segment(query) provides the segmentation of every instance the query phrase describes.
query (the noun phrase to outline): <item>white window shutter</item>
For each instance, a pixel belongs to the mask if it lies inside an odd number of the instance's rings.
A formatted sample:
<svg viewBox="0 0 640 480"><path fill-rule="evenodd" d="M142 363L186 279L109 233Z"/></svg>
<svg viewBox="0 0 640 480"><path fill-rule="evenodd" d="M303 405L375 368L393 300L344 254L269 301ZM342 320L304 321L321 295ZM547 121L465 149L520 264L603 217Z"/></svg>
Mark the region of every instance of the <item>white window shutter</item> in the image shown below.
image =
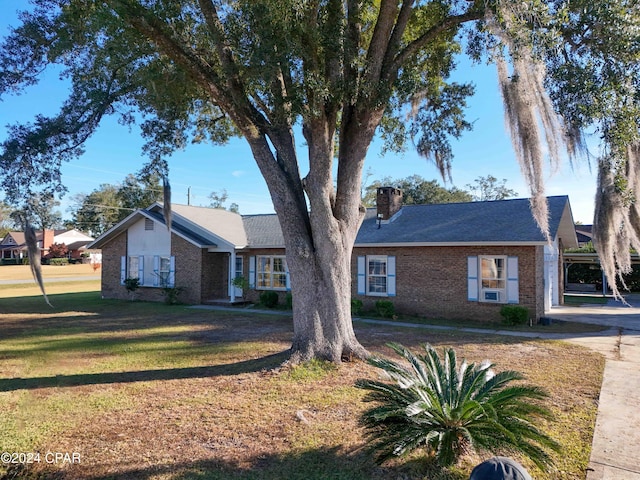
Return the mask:
<svg viewBox="0 0 640 480"><path fill-rule="evenodd" d="M387 256L387 292L388 296L396 296L396 256Z"/></svg>
<svg viewBox="0 0 640 480"><path fill-rule="evenodd" d="M139 283L140 285L144 285L144 256L139 256L138 259L138 275Z"/></svg>
<svg viewBox="0 0 640 480"><path fill-rule="evenodd" d="M249 284L250 288L255 288L256 282L256 258L255 256L251 256L250 258L249 256Z"/></svg>
<svg viewBox="0 0 640 480"><path fill-rule="evenodd" d="M478 256L469 256L467 259L467 264L468 270L467 274L468 296L468 301L478 301L479 292L478 271Z"/></svg>
<svg viewBox="0 0 640 480"><path fill-rule="evenodd" d="M518 257L507 257L507 302L511 304L515 304L519 303L519 285L518 262Z"/></svg>
<svg viewBox="0 0 640 480"><path fill-rule="evenodd" d="M170 264L169 268L168 287L173 288L175 285L175 256L170 256Z"/></svg>
<svg viewBox="0 0 640 480"><path fill-rule="evenodd" d="M121 255L120 281L120 284L123 285L125 284L125 281L127 277L127 257Z"/></svg>
<svg viewBox="0 0 640 480"><path fill-rule="evenodd" d="M286 282L286 289L287 291L291 291L290 276L290 274L286 260L285 259L285 264Z"/></svg>
<svg viewBox="0 0 640 480"><path fill-rule="evenodd" d="M360 295L366 295L366 290L366 257L364 256L358 256L357 261L357 293Z"/></svg>

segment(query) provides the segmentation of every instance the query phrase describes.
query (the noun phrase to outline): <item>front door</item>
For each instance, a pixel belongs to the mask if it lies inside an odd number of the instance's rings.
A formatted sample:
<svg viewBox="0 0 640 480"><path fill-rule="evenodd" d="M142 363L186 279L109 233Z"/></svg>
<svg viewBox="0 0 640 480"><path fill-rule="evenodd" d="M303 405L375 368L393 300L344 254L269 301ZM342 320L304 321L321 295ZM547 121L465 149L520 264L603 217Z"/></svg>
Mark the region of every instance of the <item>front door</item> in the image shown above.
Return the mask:
<svg viewBox="0 0 640 480"><path fill-rule="evenodd" d="M235 261L235 273L234 278L243 277L243 257L241 256L236 256ZM238 297L242 297L243 295L243 289L239 286L235 286L235 296Z"/></svg>

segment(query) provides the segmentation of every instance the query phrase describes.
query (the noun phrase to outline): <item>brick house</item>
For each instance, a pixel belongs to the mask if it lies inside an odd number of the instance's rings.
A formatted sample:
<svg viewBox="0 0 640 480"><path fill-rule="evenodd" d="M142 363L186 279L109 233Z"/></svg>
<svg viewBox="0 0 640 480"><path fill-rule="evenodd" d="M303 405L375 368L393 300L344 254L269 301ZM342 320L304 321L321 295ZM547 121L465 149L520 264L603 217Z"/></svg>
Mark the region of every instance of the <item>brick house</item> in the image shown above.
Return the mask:
<svg viewBox="0 0 640 480"><path fill-rule="evenodd" d="M352 261L352 297L361 299L367 309L378 299L392 300L398 312L447 318L497 319L502 304L517 304L528 308L532 318L539 318L552 306L562 302L563 287L562 250L578 245L568 196L548 197L551 242L547 242L534 220L527 199L433 205L402 205L402 192L389 186L378 189L377 208L368 209L355 243ZM103 249L102 292L106 298L127 298L124 280L128 277L139 278L142 285L137 294L143 300L162 300L162 286L184 288L181 299L188 303L256 301L263 290L277 291L283 300L290 287L283 240L277 215L240 215L219 209L174 205L171 232L166 229L160 203L138 210L90 244L90 248ZM236 276L245 278L250 288L242 290L231 283Z"/></svg>
<svg viewBox="0 0 640 480"><path fill-rule="evenodd" d="M68 247L68 259L80 259L83 253L87 251L87 245L95 239L75 229L60 229L56 230L47 229L35 231L37 243L43 257L47 255L52 244L63 244ZM17 262L28 257L28 249L24 232L8 232L0 241L0 259L4 261L12 260Z"/></svg>

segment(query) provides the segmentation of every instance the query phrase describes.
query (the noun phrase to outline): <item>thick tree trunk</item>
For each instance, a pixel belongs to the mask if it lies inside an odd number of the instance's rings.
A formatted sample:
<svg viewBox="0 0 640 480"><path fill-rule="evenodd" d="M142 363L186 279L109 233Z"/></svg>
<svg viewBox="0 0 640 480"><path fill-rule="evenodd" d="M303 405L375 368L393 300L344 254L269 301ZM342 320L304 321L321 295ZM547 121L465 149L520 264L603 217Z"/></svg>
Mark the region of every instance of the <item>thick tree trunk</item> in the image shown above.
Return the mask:
<svg viewBox="0 0 640 480"><path fill-rule="evenodd" d="M320 358L337 363L355 358L365 358L368 354L366 350L357 340L353 328L351 314L351 277L350 266L351 248L341 249L333 248L329 245L321 245L307 257L288 254L288 263L291 276L294 319L294 336L292 344L292 362L304 361L314 358ZM335 245L341 243L341 239L327 237L322 239L316 238L316 242Z"/></svg>

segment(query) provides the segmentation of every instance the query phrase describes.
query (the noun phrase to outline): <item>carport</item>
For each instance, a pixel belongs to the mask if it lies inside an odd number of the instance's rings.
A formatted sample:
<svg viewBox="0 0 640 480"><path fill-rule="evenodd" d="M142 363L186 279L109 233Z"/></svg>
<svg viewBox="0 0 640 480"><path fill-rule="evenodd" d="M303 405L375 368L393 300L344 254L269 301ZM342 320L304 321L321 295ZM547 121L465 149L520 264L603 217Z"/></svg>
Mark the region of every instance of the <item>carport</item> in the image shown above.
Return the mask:
<svg viewBox="0 0 640 480"><path fill-rule="evenodd" d="M608 290L607 280L605 275L601 268L598 254L594 252L595 253L564 253L563 256L565 285L564 286L565 293L572 291L569 289L568 276L569 269L572 265L579 264L586 264L596 266L601 269L602 279L602 296L606 295ZM631 261L632 265L640 264L640 255L636 254L631 254Z"/></svg>

